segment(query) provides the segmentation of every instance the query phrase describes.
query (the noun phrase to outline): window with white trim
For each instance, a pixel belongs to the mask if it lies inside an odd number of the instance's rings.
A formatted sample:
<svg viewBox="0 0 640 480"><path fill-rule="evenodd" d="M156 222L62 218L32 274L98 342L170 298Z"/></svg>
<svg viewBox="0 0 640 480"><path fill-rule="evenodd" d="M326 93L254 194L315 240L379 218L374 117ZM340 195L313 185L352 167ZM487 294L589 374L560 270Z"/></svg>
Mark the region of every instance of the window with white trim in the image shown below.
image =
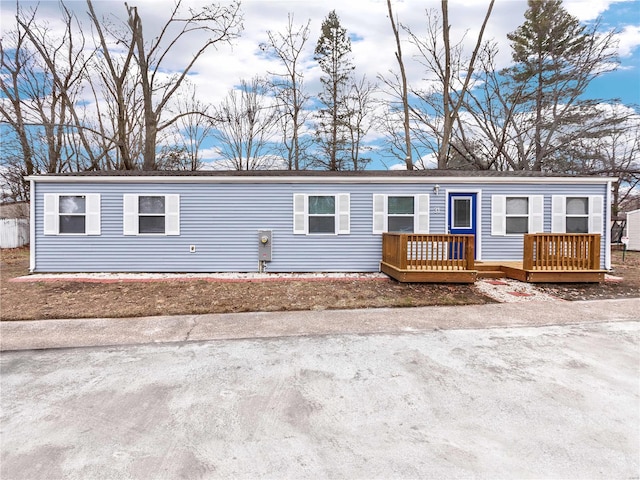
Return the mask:
<svg viewBox="0 0 640 480"><path fill-rule="evenodd" d="M294 234L319 235L341 235L350 233L350 194L293 194L294 214Z"/></svg>
<svg viewBox="0 0 640 480"><path fill-rule="evenodd" d="M100 206L100 194L44 194L44 235L100 235L101 231Z"/></svg>
<svg viewBox="0 0 640 480"><path fill-rule="evenodd" d="M473 216L472 209L473 204L472 197L468 196L451 196L452 219L452 223L451 227L455 229L469 229L473 228L472 221Z"/></svg>
<svg viewBox="0 0 640 480"><path fill-rule="evenodd" d="M401 233L429 233L429 195L424 194L414 195L397 195L373 194L373 233L378 234L386 232Z"/></svg>
<svg viewBox="0 0 640 480"><path fill-rule="evenodd" d="M180 195L168 195L146 194L142 195L132 194L123 195L123 235L180 235Z"/></svg>
<svg viewBox="0 0 640 480"><path fill-rule="evenodd" d="M543 222L544 197L540 195L520 196L492 195L492 235L522 235L528 233L537 233L542 232L544 227Z"/></svg>
<svg viewBox="0 0 640 480"><path fill-rule="evenodd" d="M552 233L602 233L604 196L560 196L554 195L552 198Z"/></svg>

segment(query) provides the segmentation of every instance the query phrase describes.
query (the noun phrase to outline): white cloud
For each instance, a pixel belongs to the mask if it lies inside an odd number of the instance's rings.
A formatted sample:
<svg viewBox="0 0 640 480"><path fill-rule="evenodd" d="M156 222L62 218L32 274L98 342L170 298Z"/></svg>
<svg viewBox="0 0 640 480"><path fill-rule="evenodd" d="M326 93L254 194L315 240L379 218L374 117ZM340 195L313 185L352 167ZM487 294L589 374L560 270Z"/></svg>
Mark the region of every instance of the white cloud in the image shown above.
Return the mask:
<svg viewBox="0 0 640 480"><path fill-rule="evenodd" d="M568 12L578 18L579 20L584 22L596 19L599 16L608 10L612 4L621 3L631 3L636 0L564 0L563 5Z"/></svg>
<svg viewBox="0 0 640 480"><path fill-rule="evenodd" d="M640 46L640 26L636 25L629 25L624 27L620 33L616 35L619 43L618 52L621 57L630 57L634 52L634 50Z"/></svg>
<svg viewBox="0 0 640 480"><path fill-rule="evenodd" d="M205 148L200 150L199 152L203 161L209 163L215 162L222 159L220 153L220 149L216 147L212 147L210 148Z"/></svg>

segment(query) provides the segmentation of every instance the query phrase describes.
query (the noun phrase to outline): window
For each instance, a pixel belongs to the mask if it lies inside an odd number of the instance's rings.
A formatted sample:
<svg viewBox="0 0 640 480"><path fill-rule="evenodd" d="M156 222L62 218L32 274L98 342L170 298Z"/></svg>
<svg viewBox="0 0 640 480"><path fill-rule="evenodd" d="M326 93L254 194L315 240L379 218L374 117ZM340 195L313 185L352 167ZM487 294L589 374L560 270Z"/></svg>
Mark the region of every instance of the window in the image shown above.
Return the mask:
<svg viewBox="0 0 640 480"><path fill-rule="evenodd" d="M420 195L393 195L373 194L373 233L393 232L396 233L429 233L429 195L424 194Z"/></svg>
<svg viewBox="0 0 640 480"><path fill-rule="evenodd" d="M570 197L566 197L566 233L588 233L589 230L588 225L589 214L588 209L588 198Z"/></svg>
<svg viewBox="0 0 640 480"><path fill-rule="evenodd" d="M413 233L414 229L414 198L412 197L389 196L387 199L388 201L388 212L387 219L389 232L396 232Z"/></svg>
<svg viewBox="0 0 640 480"><path fill-rule="evenodd" d="M575 196L571 197L567 196L552 196L552 232L557 233L602 233L603 229L603 196Z"/></svg>
<svg viewBox="0 0 640 480"><path fill-rule="evenodd" d="M100 219L100 194L44 194L44 235L100 235L101 220Z"/></svg>
<svg viewBox="0 0 640 480"><path fill-rule="evenodd" d="M335 196L308 196L308 233L313 234L335 234L336 230L335 201Z"/></svg>
<svg viewBox="0 0 640 480"><path fill-rule="evenodd" d="M59 234L85 234L86 228L86 197L78 195L76 196L59 196Z"/></svg>
<svg viewBox="0 0 640 480"><path fill-rule="evenodd" d="M327 235L346 234L350 233L350 194L320 194L316 195L300 194L293 194L294 214L294 234Z"/></svg>
<svg viewBox="0 0 640 480"><path fill-rule="evenodd" d="M152 194L150 195L124 195L123 200L123 231L124 235L180 235L180 195L160 195Z"/></svg>
<svg viewBox="0 0 640 480"><path fill-rule="evenodd" d="M138 196L138 234L165 234L165 196Z"/></svg>
<svg viewBox="0 0 640 480"><path fill-rule="evenodd" d="M528 223L529 205L529 201L528 197L506 197L506 234L523 234L528 233L529 221Z"/></svg>
<svg viewBox="0 0 640 480"><path fill-rule="evenodd" d="M472 199L469 197L452 197L453 216L452 217L452 228L457 229L468 229L472 228Z"/></svg>
<svg viewBox="0 0 640 480"><path fill-rule="evenodd" d="M542 232L544 227L543 222L544 196L539 195L519 196L492 195L492 235L520 235L528 233L537 233Z"/></svg>

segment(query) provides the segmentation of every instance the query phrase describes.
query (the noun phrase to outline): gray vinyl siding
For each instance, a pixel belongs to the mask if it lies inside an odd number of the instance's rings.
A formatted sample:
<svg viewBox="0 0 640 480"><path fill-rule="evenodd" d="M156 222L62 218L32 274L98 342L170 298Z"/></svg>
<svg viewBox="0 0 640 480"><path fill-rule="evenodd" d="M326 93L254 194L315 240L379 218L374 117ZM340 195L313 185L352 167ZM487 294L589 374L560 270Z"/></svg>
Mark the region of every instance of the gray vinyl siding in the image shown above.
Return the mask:
<svg viewBox="0 0 640 480"><path fill-rule="evenodd" d="M607 185L583 185L571 184L561 185L487 185L483 187L482 204L482 259L487 261L494 260L522 261L523 235L492 236L491 231L491 195L519 196L544 195L544 232L551 232L551 223L552 219L551 204L553 195L574 196L580 196L601 195L606 203L607 195ZM604 269L606 248L606 215L603 214L603 220L601 228L601 265ZM605 204L603 208L605 212L610 207Z"/></svg>
<svg viewBox="0 0 640 480"><path fill-rule="evenodd" d="M387 184L349 183L344 184L246 183L124 183L66 183L62 177L59 183L35 182L35 272L253 272L258 270L258 230L273 230L273 260L267 264L267 272L355 271L368 272L378 271L381 257L381 235L373 234L373 194L430 194L430 233L446 233L446 190L467 191L481 191L481 245L477 257L485 260L521 260L523 236L491 237L491 196L495 194L506 195L544 195L544 217L545 231L551 230L551 195L602 195L606 200L606 185L528 185L468 184L441 184L439 195L433 195L433 184ZM101 236L43 236L44 193L71 194L99 193L101 197ZM123 236L123 194L180 194L180 236ZM293 197L294 193L321 194L350 193L350 235L293 235ZM196 253L189 253L189 245L195 245ZM603 218L603 265L605 247Z"/></svg>

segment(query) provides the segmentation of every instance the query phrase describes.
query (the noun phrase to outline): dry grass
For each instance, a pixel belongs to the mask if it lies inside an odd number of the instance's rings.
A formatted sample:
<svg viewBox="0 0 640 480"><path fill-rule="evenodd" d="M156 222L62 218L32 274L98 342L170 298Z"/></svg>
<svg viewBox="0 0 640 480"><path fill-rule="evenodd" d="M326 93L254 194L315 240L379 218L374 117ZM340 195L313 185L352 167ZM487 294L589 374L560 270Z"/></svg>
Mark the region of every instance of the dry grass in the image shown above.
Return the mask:
<svg viewBox="0 0 640 480"><path fill-rule="evenodd" d="M471 285L402 284L391 280L326 280L320 281L214 282L199 280L183 281L95 283L66 281L44 282L9 282L11 278L26 275L28 271L28 248L2 250L2 266L0 274L0 320L15 320L69 318L127 317L182 314L224 313L254 311L311 310L475 304L492 302L477 292Z"/></svg>
<svg viewBox="0 0 640 480"><path fill-rule="evenodd" d="M11 278L28 274L28 248L2 250L0 273L0 320L16 320L70 318L126 317L183 314L226 313L253 311L311 310L477 304L493 302L468 285L402 284L392 280L349 280L241 282L181 281L90 283L78 281L30 282L9 282ZM550 294L569 300L635 297L640 296L640 252L627 252L623 263L621 250L612 252L613 274L624 278L623 282L598 284L543 284L537 286Z"/></svg>

